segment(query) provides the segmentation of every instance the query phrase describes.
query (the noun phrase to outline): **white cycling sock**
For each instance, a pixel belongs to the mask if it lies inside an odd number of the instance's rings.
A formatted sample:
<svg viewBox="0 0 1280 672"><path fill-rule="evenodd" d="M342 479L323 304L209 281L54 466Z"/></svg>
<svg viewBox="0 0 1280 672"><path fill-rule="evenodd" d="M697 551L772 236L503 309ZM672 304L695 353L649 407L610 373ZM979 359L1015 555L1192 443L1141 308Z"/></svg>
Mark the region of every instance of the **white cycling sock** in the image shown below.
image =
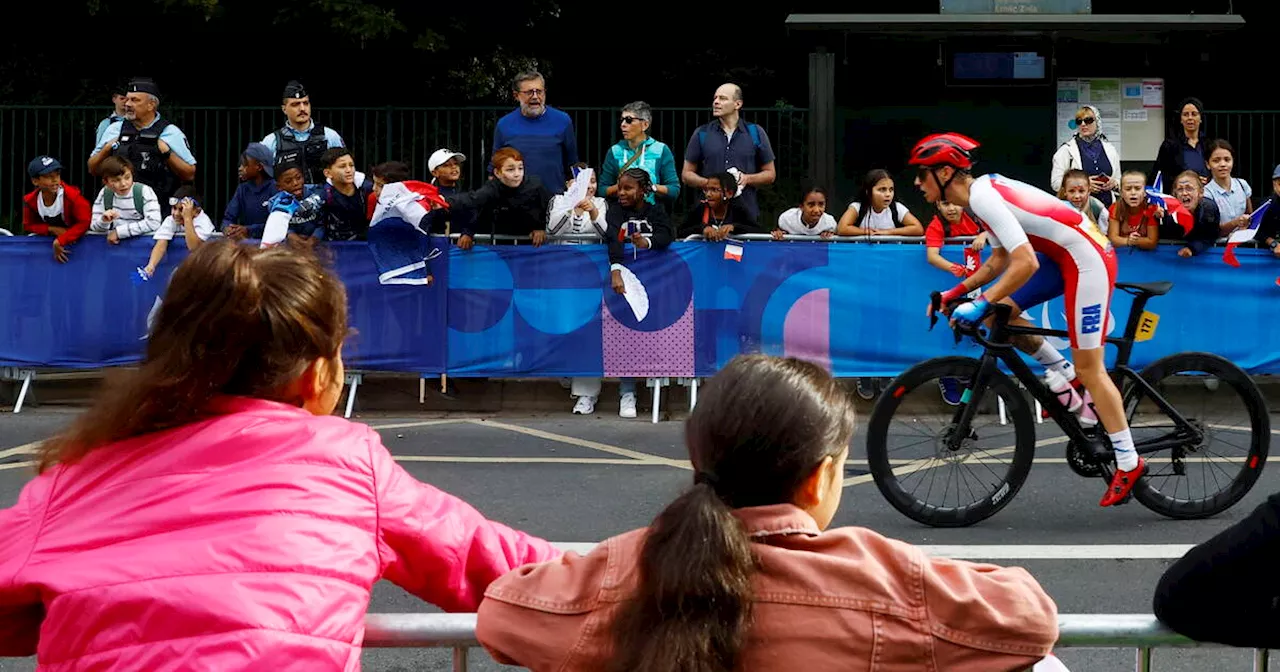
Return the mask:
<svg viewBox="0 0 1280 672"><path fill-rule="evenodd" d="M1045 367L1046 371L1053 370L1063 374L1068 381L1074 380L1076 376L1073 364L1068 360L1055 348L1050 345L1045 339L1035 354L1033 355L1034 359Z"/></svg>
<svg viewBox="0 0 1280 672"><path fill-rule="evenodd" d="M1138 467L1138 458L1129 428L1118 432L1108 434L1113 447L1118 468L1124 471L1131 471Z"/></svg>

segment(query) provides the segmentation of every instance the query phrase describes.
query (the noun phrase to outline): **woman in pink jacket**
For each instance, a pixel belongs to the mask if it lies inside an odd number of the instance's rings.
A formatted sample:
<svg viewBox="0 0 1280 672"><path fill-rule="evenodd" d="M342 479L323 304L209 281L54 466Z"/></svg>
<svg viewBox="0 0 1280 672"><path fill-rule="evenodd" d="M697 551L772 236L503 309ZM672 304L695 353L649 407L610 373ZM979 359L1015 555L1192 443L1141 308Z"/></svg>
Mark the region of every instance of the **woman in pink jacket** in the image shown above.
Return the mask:
<svg viewBox="0 0 1280 672"><path fill-rule="evenodd" d="M650 526L608 539L585 556L569 553L559 560L520 568L492 583L479 610L477 638L499 662L524 666L538 672L707 672L750 671L991 672L1028 669L1048 654L1058 635L1056 605L1026 570L929 557L918 548L859 527L828 528L841 498L845 464L854 430L854 409L845 390L821 368L798 360L755 355L735 358L711 382L686 426L686 439L694 471L694 485L659 514Z"/></svg>
<svg viewBox="0 0 1280 672"><path fill-rule="evenodd" d="M314 256L283 248L264 250L223 241L198 248L174 273L139 370L112 387L64 433L42 444L38 457L39 476L26 485L15 506L0 513L0 656L37 656L41 669L147 670L164 669L358 670L371 587L381 577L448 611L474 611L490 581L515 567L560 555L550 544L490 521L464 502L414 479L397 464L369 427L331 416L343 386L342 344L347 333L345 288Z"/></svg>

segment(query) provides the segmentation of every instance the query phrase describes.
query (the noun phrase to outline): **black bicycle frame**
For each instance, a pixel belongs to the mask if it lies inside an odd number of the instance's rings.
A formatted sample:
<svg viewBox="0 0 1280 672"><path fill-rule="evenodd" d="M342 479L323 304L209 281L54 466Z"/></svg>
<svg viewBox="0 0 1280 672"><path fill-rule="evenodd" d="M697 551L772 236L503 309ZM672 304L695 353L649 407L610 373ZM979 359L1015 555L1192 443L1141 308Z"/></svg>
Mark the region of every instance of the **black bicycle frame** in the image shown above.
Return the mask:
<svg viewBox="0 0 1280 672"><path fill-rule="evenodd" d="M1090 438L1081 426L1076 415L1068 410L1031 370L1012 345L1010 337L1020 335L1070 337L1066 331L1007 324L1012 308L997 303L990 336L985 338L975 334L985 351L979 361L979 369L970 388L969 400L959 409L956 419L958 427L968 427L997 367L997 363L1002 361L1063 430L1069 440L1076 442L1096 458L1111 459L1112 451L1103 449L1096 438ZM1116 364L1111 373L1129 381L1141 389L1176 425L1175 430L1164 435L1134 443L1137 454L1147 454L1202 442L1202 432L1188 421L1171 405L1138 373L1127 365L1143 310L1149 295L1139 294L1133 302L1123 338L1106 337L1106 342L1118 346ZM949 442L952 450L956 450L967 432L956 432Z"/></svg>

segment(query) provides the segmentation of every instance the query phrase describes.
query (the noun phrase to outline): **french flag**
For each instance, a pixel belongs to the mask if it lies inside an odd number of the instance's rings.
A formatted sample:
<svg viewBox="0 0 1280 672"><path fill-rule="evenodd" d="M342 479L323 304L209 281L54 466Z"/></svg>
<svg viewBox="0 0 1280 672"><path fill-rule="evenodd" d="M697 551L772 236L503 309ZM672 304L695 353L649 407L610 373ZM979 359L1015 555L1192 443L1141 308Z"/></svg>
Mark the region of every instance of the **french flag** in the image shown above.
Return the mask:
<svg viewBox="0 0 1280 672"><path fill-rule="evenodd" d="M1194 227L1194 215L1184 207L1182 203L1174 196L1164 193L1161 175L1158 171L1153 185L1145 189L1148 203L1164 209L1182 229L1185 235L1189 235Z"/></svg>
<svg viewBox="0 0 1280 672"><path fill-rule="evenodd" d="M367 238L378 269L380 284L431 285L429 261L442 254L442 250L433 246L429 235L417 226L434 204L447 208L448 203L436 186L420 181L405 181L385 185L381 190L371 218Z"/></svg>
<svg viewBox="0 0 1280 672"><path fill-rule="evenodd" d="M1235 248L1240 244L1254 239L1267 209L1271 206L1273 200L1269 199L1251 214L1248 227L1235 231L1229 236L1227 245L1223 255L1223 261L1231 266L1239 268L1240 264L1234 252ZM1279 278L1276 284L1280 284Z"/></svg>

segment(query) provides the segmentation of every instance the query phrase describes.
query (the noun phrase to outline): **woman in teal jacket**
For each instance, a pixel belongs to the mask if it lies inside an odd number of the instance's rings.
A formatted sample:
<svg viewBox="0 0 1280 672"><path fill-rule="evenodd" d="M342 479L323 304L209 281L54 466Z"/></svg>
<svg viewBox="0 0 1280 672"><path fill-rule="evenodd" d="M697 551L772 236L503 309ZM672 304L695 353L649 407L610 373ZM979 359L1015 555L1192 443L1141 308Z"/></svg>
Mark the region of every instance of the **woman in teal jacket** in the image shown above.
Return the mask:
<svg viewBox="0 0 1280 672"><path fill-rule="evenodd" d="M622 107L620 127L624 139L611 147L601 164L597 192L599 196L610 198L616 197L618 177L629 168L640 168L648 172L655 190L645 198L651 204L657 204L656 196L661 197L668 211L680 194L680 182L673 154L667 145L650 137L648 131L652 123L652 111L650 106L641 100Z"/></svg>

